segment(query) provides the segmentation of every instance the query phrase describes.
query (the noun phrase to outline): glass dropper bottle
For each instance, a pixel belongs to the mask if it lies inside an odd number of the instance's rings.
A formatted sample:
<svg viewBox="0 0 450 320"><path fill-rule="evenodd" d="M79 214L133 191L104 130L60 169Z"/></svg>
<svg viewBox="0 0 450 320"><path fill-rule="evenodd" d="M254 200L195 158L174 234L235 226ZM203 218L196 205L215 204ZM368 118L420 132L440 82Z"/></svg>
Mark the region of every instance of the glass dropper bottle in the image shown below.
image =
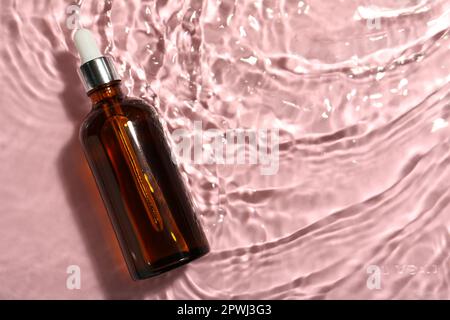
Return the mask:
<svg viewBox="0 0 450 320"><path fill-rule="evenodd" d="M154 276L189 262L209 252L209 245L200 223L195 213L192 201L177 166L172 160L172 155L157 113L154 107L139 99L127 97L121 90L121 82L112 59L101 54L90 31L84 29L76 30L74 38L81 60L80 73L87 93L92 103L92 109L84 121L80 129L80 139L88 162L116 233L124 256L133 279L142 279Z"/></svg>

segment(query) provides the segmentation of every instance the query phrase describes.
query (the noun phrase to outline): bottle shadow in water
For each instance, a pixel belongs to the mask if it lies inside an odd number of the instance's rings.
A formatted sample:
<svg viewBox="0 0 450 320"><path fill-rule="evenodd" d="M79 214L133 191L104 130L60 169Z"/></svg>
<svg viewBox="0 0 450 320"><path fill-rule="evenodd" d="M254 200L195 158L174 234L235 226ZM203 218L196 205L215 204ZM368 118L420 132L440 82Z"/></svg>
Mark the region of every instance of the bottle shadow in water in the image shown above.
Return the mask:
<svg viewBox="0 0 450 320"><path fill-rule="evenodd" d="M56 66L65 85L60 97L69 118L73 125L73 134L62 150L58 159L58 168L64 187L67 199L73 211L74 219L77 223L94 266L95 271L107 299L139 299L154 292L161 294L174 281L184 273L185 266L178 268L157 277L134 282L128 272L125 261L122 255L109 218L82 150L78 135L80 126L91 107L90 101L86 95L77 72L78 62L74 56L67 52L60 52L55 54Z"/></svg>

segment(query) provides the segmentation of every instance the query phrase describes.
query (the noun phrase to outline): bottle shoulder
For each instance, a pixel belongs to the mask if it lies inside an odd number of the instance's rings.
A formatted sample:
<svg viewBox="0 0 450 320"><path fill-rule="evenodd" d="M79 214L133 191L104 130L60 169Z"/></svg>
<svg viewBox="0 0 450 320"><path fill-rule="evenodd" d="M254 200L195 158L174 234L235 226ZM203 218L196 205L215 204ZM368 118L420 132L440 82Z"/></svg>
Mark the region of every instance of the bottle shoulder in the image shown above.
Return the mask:
<svg viewBox="0 0 450 320"><path fill-rule="evenodd" d="M135 122L144 119L159 121L158 113L153 105L141 99L131 97L127 97L115 104L105 104L102 106L98 106L92 109L86 116L80 127L80 138L82 141L86 137L100 131L107 119L114 116L126 117L130 121Z"/></svg>

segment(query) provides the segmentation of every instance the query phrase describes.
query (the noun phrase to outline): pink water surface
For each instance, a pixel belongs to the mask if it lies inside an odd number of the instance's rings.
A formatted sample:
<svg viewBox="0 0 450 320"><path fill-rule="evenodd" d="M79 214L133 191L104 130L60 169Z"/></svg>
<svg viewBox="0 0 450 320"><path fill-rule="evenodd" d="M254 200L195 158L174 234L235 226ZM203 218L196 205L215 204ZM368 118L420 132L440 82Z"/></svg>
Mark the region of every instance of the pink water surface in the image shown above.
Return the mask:
<svg viewBox="0 0 450 320"><path fill-rule="evenodd" d="M213 250L210 254L194 263L149 280L134 283L128 275L106 213L84 159L78 140L78 128L90 106L76 72L78 62L67 21L70 1L1 1L0 224L0 298L137 299L170 298L287 298L450 299L450 49L450 4L449 0L233 1L139 1L81 1L80 24L94 32L103 52L114 56L128 94L156 101L168 132L180 128L191 129L195 120L202 120L204 127L225 130L232 128L280 128L280 153L278 174L263 177L257 165L206 165L184 164L181 169L186 177ZM81 290L66 289L67 266L78 265L81 269ZM379 290L367 287L369 265L376 265L382 270Z"/></svg>

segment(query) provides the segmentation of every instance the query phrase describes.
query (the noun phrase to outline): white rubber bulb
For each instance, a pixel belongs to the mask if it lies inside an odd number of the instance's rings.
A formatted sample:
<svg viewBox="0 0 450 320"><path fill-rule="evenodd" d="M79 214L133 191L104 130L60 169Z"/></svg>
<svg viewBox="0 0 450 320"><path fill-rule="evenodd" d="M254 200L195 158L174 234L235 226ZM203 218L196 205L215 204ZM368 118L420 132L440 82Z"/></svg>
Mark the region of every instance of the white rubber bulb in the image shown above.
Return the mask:
<svg viewBox="0 0 450 320"><path fill-rule="evenodd" d="M89 30L85 29L80 29L75 32L74 39L75 45L79 53L81 60L81 64L84 64L86 62L102 56L93 35Z"/></svg>

